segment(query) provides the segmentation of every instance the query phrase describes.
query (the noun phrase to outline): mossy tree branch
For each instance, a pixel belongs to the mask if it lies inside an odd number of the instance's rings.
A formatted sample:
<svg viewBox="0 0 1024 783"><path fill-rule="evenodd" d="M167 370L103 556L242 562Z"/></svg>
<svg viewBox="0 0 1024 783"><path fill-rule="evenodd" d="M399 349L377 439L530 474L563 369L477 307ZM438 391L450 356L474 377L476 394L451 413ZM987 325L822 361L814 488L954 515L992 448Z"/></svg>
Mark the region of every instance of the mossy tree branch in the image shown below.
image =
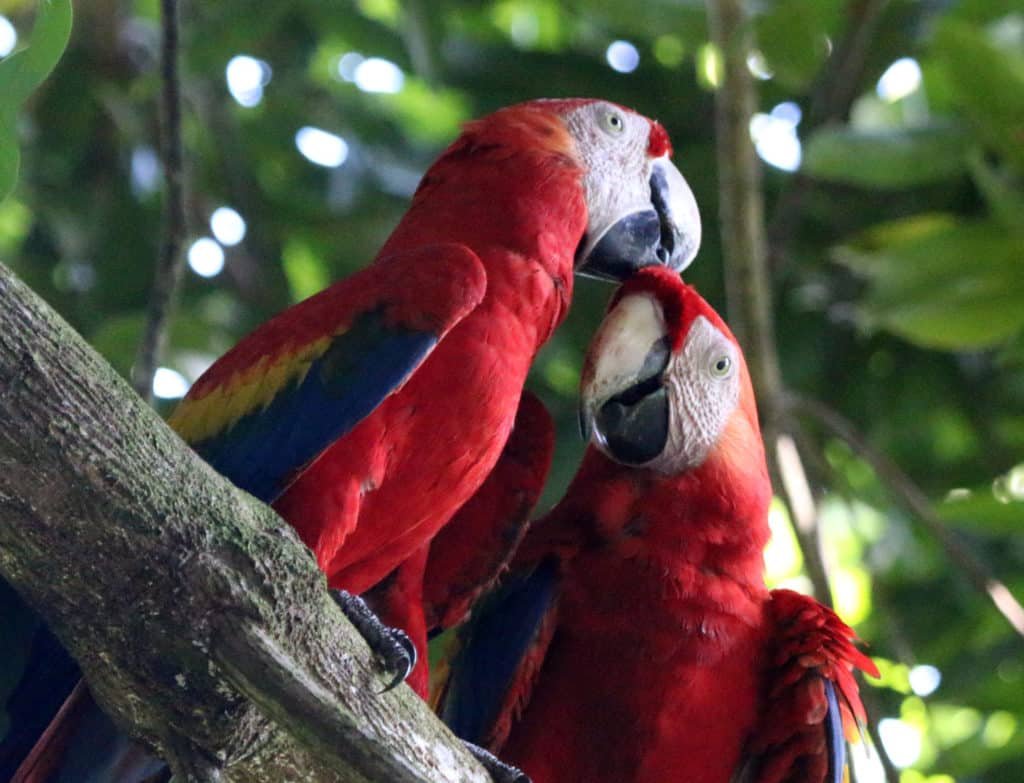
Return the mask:
<svg viewBox="0 0 1024 783"><path fill-rule="evenodd" d="M167 757L180 780L325 780L403 783L487 782L489 777L406 686L381 696L382 680L366 646L334 606L311 554L273 511L231 485L201 461L61 318L0 264L0 572L39 611L82 666L95 697L122 726Z"/></svg>

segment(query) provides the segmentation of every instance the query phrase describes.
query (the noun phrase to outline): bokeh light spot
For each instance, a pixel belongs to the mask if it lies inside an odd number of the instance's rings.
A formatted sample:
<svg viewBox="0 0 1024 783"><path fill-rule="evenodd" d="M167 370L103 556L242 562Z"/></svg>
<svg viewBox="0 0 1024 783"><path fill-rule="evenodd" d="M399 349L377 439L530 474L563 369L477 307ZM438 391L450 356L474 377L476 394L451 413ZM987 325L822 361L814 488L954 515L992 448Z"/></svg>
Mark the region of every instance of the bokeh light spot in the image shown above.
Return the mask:
<svg viewBox="0 0 1024 783"><path fill-rule="evenodd" d="M606 50L606 59L611 68L620 73L630 73L636 70L639 65L640 59L639 51L632 43L622 40L618 40L611 43Z"/></svg>
<svg viewBox="0 0 1024 783"><path fill-rule="evenodd" d="M225 73L229 91L234 99L243 107L254 107L262 101L264 87L270 82L272 71L268 63L247 55L237 55L228 62Z"/></svg>
<svg viewBox="0 0 1024 783"><path fill-rule="evenodd" d="M876 87L877 94L882 100L892 103L904 98L919 89L922 81L922 71L917 61L912 58L901 58L890 65L878 80Z"/></svg>
<svg viewBox="0 0 1024 783"><path fill-rule="evenodd" d="M348 157L349 149L347 142L340 136L321 129L309 126L305 126L297 131L295 138L296 147L307 160L318 165L330 168L341 166Z"/></svg>
<svg viewBox="0 0 1024 783"><path fill-rule="evenodd" d="M383 58L371 57L365 59L356 66L353 76L353 80L358 88L366 92L376 93L395 94L401 91L404 84L405 77L403 71L394 63Z"/></svg>
<svg viewBox="0 0 1024 783"><path fill-rule="evenodd" d="M235 246L244 239L247 231L247 224L239 213L231 207L223 206L213 212L210 219L210 227L214 236L221 245L228 246Z"/></svg>
<svg viewBox="0 0 1024 783"><path fill-rule="evenodd" d="M0 14L0 58L4 57L11 53L16 45L18 40L17 32L9 20L4 16Z"/></svg>
<svg viewBox="0 0 1024 783"><path fill-rule="evenodd" d="M198 275L205 278L212 278L219 274L224 267L225 259L223 249L213 238L203 237L194 242L189 249L187 257L190 268Z"/></svg>
<svg viewBox="0 0 1024 783"><path fill-rule="evenodd" d="M764 161L777 168L787 171L795 171L800 167L802 156L802 146L797 133L797 127L801 120L802 112L795 102L783 102L774 107L770 114L758 113L751 119L749 129L758 154Z"/></svg>
<svg viewBox="0 0 1024 783"><path fill-rule="evenodd" d="M151 146L139 146L132 149L131 162L131 181L133 191L138 195L147 195L156 191L160 183L160 162L156 152Z"/></svg>
<svg viewBox="0 0 1024 783"><path fill-rule="evenodd" d="M878 726L879 734L886 751L894 765L902 769L910 766L916 762L920 755L922 742L920 731L915 727L899 719L891 718L885 718L880 721Z"/></svg>
<svg viewBox="0 0 1024 783"><path fill-rule="evenodd" d="M336 69L339 76L345 81L350 82L354 81L356 69L366 59L360 52L352 51L344 54L338 58Z"/></svg>
<svg viewBox="0 0 1024 783"><path fill-rule="evenodd" d="M165 367L158 367L154 374L152 384L153 395L161 399L178 399L184 397L190 387L184 376L172 369Z"/></svg>
<svg viewBox="0 0 1024 783"><path fill-rule="evenodd" d="M935 692L941 683L942 676L940 671L937 667L926 664L921 664L911 668L909 672L909 679L910 687L916 695L923 697L927 696Z"/></svg>

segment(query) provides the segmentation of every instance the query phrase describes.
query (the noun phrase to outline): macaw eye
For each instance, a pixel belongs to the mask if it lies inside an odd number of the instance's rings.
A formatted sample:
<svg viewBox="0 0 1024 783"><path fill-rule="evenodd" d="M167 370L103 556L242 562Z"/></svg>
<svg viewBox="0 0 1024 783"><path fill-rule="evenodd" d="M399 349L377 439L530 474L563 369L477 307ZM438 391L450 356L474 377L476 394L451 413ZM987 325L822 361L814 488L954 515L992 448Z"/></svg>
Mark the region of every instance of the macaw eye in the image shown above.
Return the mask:
<svg viewBox="0 0 1024 783"><path fill-rule="evenodd" d="M720 355L712 360L709 370L712 376L716 378L725 378L731 373L732 365L732 361L730 357L726 355Z"/></svg>
<svg viewBox="0 0 1024 783"><path fill-rule="evenodd" d="M620 135L625 129L625 121L621 114L613 111L608 111L603 117L603 127L605 131L614 136Z"/></svg>

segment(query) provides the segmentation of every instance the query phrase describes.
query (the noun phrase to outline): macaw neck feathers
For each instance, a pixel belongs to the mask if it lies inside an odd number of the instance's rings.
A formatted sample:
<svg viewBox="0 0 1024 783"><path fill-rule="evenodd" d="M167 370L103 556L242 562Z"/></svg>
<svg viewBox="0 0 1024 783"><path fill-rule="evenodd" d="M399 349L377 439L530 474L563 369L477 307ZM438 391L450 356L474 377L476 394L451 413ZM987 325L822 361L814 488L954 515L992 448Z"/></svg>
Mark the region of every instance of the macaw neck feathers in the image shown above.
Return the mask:
<svg viewBox="0 0 1024 783"><path fill-rule="evenodd" d="M410 209L379 254L386 255L391 248L435 242L461 242L478 254L489 271L501 272L506 260L494 257L494 251L507 251L540 264L560 276L571 276L575 252L586 229L587 209L581 179L582 171L570 158L535 145L520 147L489 142L489 146L469 156L456 155L454 151L463 142L459 142L428 171L422 181Z"/></svg>
<svg viewBox="0 0 1024 783"><path fill-rule="evenodd" d="M675 476L664 476L653 471L622 467L591 447L565 501L532 528L516 559L525 566L544 553L556 552L572 568L582 568L578 564L608 552L608 558L622 560L624 570L635 570L638 563L646 562L644 577L658 582L680 602L709 610L727 608L729 599L735 598L742 612L760 605L769 596L763 580L763 549L769 536L767 518L770 490L766 481L753 483L743 491L725 491L735 480L725 463L710 461L700 468ZM580 492L575 485L589 488Z"/></svg>

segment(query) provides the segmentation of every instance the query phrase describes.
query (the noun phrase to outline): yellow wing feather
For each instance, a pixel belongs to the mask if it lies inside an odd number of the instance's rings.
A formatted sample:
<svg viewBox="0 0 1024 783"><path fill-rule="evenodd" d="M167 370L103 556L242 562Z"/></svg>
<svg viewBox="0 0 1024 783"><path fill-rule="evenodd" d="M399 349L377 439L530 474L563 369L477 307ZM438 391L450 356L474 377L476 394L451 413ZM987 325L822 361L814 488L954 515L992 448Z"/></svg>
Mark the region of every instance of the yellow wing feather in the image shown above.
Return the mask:
<svg viewBox="0 0 1024 783"><path fill-rule="evenodd" d="M246 369L236 373L227 381L199 397L185 397L169 419L168 424L187 442L196 443L225 431L245 415L267 407L282 389L292 383L301 384L313 362L325 352L336 335L328 335L307 344L295 352L285 350L274 360L264 357Z"/></svg>

